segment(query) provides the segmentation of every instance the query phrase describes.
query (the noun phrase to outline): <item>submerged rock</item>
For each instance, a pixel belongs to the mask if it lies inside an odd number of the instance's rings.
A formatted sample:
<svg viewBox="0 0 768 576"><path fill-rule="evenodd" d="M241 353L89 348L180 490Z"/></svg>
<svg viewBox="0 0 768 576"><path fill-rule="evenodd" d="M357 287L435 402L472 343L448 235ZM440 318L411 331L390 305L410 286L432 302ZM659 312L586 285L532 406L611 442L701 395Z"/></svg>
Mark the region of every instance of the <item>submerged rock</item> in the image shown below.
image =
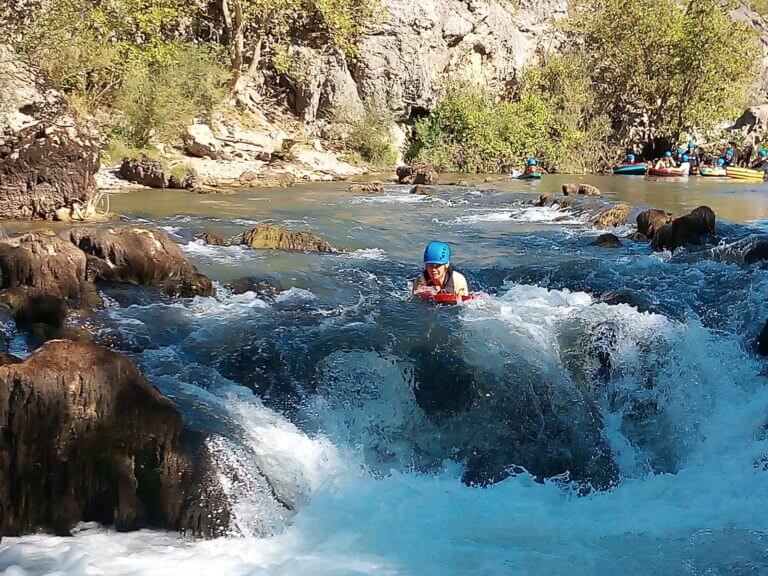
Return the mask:
<svg viewBox="0 0 768 576"><path fill-rule="evenodd" d="M189 434L183 443L181 416L168 400L143 377L131 359L93 344L57 340L49 342L22 363L12 360L0 367L0 507L3 511L2 530L7 536L44 531L67 536L78 522L95 521L122 531L146 527L189 531L208 536L220 535L229 527L229 511L200 441Z"/></svg>
<svg viewBox="0 0 768 576"><path fill-rule="evenodd" d="M375 181L375 182L351 184L348 188L348 192L355 194L380 194L384 192L384 186L383 182L379 181Z"/></svg>
<svg viewBox="0 0 768 576"><path fill-rule="evenodd" d="M438 194L438 189L425 185L417 184L411 188L410 193L415 194L426 196L434 196Z"/></svg>
<svg viewBox="0 0 768 576"><path fill-rule="evenodd" d="M399 166L396 171L399 183L404 184L416 184L433 185L438 184L439 180L436 170L431 165L423 164L410 166Z"/></svg>
<svg viewBox="0 0 768 576"><path fill-rule="evenodd" d="M591 245L603 248L621 248L622 244L619 238L616 235L608 233L610 234L603 234L597 237L597 239L591 243Z"/></svg>
<svg viewBox="0 0 768 576"><path fill-rule="evenodd" d="M205 230L200 234L195 237L201 239L206 245L221 246L230 246L232 242L231 238L227 237L222 234L215 231Z"/></svg>
<svg viewBox="0 0 768 576"><path fill-rule="evenodd" d="M239 295L248 292L253 292L259 295L263 295L273 297L284 290L282 283L278 280L273 278L256 276L251 276L231 281L228 285L233 294Z"/></svg>
<svg viewBox="0 0 768 576"><path fill-rule="evenodd" d="M262 249L273 249L293 251L311 251L331 253L344 252L341 248L336 247L318 235L310 232L301 232L267 224L262 224L244 233L243 243L251 248Z"/></svg>
<svg viewBox="0 0 768 576"><path fill-rule="evenodd" d="M716 215L709 207L700 206L687 215L678 218L658 229L652 240L653 249L657 251L666 250L673 251L680 247L691 244L699 244L705 236L716 233Z"/></svg>
<svg viewBox="0 0 768 576"><path fill-rule="evenodd" d="M177 244L170 240L166 233L158 229L129 227L121 228L90 228L82 227L73 229L61 235L87 254L87 269L90 278L97 281L118 282L159 286L170 295L186 297L199 296L210 296L215 293L211 280L197 271Z"/></svg>

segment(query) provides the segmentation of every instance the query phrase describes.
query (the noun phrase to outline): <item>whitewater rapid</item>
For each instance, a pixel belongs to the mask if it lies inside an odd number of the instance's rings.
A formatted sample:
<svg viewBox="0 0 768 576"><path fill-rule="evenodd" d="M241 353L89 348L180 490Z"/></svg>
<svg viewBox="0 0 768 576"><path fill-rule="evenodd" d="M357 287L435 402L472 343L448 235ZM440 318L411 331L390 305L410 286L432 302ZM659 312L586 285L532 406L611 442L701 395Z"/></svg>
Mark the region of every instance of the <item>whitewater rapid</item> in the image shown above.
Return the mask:
<svg viewBox="0 0 768 576"><path fill-rule="evenodd" d="M147 377L189 417L210 431L210 444L235 516L231 536L206 542L155 531L117 534L105 527L82 525L72 538L35 535L1 540L0 565L6 575L229 576L465 575L768 574L768 438L768 389L764 363L749 349L746 331L764 311L768 291L763 274L709 258L694 263L643 253L637 247L605 256L584 245L596 232L571 215L556 223L551 211L508 205L468 211L456 202L382 200L343 200L345 206L428 204L435 213L420 215L422 225L461 236L472 230L506 256L489 264L480 255L470 278L489 293L458 308L437 310L430 321L407 297L406 277L413 265L402 260L403 247L393 241L312 262L313 269L294 272L295 284L274 299L250 293L233 295L220 285L217 298L121 303L108 294L103 331L118 332ZM562 476L544 480L519 468L499 482L478 486L466 482L467 461L450 448L462 431L470 449L496 439L493 420L512 383L528 379L551 390L564 405L587 397L602 418L600 435L609 448L620 481L601 491ZM473 403L477 418L442 427L421 408L416 396L414 358L404 352L423 327L484 381L483 397ZM217 248L189 240L183 248L200 265L216 265L221 270L263 266L266 256L239 248ZM607 288L629 291L639 302L617 304L600 296ZM521 227L511 241L500 234L511 222ZM512 268L507 258L529 259Z"/></svg>

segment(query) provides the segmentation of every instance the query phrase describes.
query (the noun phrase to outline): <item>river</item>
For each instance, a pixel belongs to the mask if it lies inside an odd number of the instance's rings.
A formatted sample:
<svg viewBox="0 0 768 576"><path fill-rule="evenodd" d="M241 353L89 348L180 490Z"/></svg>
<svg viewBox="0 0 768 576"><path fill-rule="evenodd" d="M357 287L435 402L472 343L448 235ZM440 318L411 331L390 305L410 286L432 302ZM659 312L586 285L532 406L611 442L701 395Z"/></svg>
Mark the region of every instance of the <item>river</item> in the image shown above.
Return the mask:
<svg viewBox="0 0 768 576"><path fill-rule="evenodd" d="M762 265L745 266L742 255L755 239L768 236L768 186L698 178L669 182L614 176L546 177L538 183L473 181L470 187L441 186L436 197L408 195L408 187L389 185L383 196L350 196L344 184L306 184L287 190L251 190L220 196L154 190L112 195L112 210L166 230L201 270L220 284L218 297L173 301L140 290L105 289L107 308L89 322L97 337L128 353L193 426L207 431L236 518L229 537L205 542L151 530L118 535L108 528L84 524L71 539L37 534L0 542L0 569L7 575L233 576L298 575L703 575L768 574L768 381L765 362L754 354L751 344L768 316L768 277ZM629 242L616 251L589 246L599 233L576 215L525 204L521 201L556 189L567 180L599 185L608 199L684 212L705 203L718 214L719 245L653 254L647 244ZM432 238L452 243L455 265L482 296L462 306L435 308L409 299L408 281L419 273L422 248ZM233 236L263 220L319 233L350 252L340 255L294 254L204 245L193 237L206 228ZM266 277L283 285L278 296L233 295L224 284L244 276ZM28 355L22 338L15 338L13 351Z"/></svg>

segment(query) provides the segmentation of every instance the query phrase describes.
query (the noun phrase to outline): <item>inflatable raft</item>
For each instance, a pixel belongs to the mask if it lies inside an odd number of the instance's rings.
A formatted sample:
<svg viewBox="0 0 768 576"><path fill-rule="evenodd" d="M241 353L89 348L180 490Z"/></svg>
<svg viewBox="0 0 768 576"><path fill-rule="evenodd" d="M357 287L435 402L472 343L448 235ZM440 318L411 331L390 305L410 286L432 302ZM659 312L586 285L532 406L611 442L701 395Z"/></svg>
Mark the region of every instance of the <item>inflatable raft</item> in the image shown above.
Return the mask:
<svg viewBox="0 0 768 576"><path fill-rule="evenodd" d="M647 167L645 163L636 163L634 164L623 164L616 167L613 171L613 175L641 175L645 174Z"/></svg>

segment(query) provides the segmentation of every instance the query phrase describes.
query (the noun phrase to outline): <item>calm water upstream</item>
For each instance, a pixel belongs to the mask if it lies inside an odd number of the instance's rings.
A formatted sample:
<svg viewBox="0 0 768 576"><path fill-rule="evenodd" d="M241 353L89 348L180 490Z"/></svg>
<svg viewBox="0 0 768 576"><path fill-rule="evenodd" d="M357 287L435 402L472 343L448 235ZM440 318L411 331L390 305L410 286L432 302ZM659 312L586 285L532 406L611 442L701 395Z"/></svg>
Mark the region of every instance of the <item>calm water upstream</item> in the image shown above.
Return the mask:
<svg viewBox="0 0 768 576"><path fill-rule="evenodd" d="M406 186L389 185L384 196L350 196L344 184L301 185L289 190L249 190L228 197L152 191L112 195L112 210L166 230L204 273L220 283L218 297L169 301L141 290L105 289L108 307L89 323L98 336L132 356L152 383L175 402L189 423L208 432L237 520L230 537L204 542L152 531L117 534L104 527L85 526L71 539L40 535L2 539L0 567L8 575L329 575L739 575L768 574L768 380L765 364L750 348L768 314L768 265L744 266L743 255L759 238L768 238L768 186L693 178L672 183L629 177L546 177L539 183L504 182L440 188L436 197L410 195ZM683 212L702 204L712 206L720 219L718 245L660 255L629 241L614 251L589 246L599 232L575 215L523 204L533 194L552 192L567 180L594 183L611 199ZM422 246L433 238L453 243L455 264L483 296L463 306L436 308L409 300L408 281L419 272ZM204 245L193 237L206 228L233 236L263 220L321 234L350 252L340 255L291 254ZM274 297L230 293L224 284L249 275L280 281L284 290ZM15 352L29 353L17 338Z"/></svg>

